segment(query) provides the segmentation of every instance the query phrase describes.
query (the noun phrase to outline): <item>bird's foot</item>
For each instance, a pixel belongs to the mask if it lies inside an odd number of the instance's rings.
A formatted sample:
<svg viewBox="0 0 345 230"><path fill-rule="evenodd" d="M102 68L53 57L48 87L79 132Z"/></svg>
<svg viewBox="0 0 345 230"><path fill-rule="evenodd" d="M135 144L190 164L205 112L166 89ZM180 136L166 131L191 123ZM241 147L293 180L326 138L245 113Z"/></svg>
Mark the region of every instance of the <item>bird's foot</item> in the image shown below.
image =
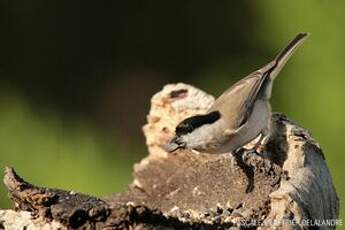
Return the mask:
<svg viewBox="0 0 345 230"><path fill-rule="evenodd" d="M259 153L254 149L244 149L241 154L239 159L239 157L236 158L239 160L245 165L248 167L252 167L255 168L260 167L261 164L262 166L262 163L267 161L270 157L270 153L266 151Z"/></svg>
<svg viewBox="0 0 345 230"><path fill-rule="evenodd" d="M254 150L259 154L263 153L263 152L267 151L267 149L266 145L264 145L260 143L259 143L255 145Z"/></svg>
<svg viewBox="0 0 345 230"><path fill-rule="evenodd" d="M234 155L234 160L235 158L234 164L238 165L240 164L245 165L248 167L252 167L254 162L262 161L269 158L270 153L268 151L258 152L255 148L251 149L239 148L241 149L236 150L233 155Z"/></svg>
<svg viewBox="0 0 345 230"><path fill-rule="evenodd" d="M253 150L254 150L259 154L263 156L264 158L268 157L268 153L267 144L268 144L270 139L270 135L266 134L265 136L261 136L259 141L254 145Z"/></svg>
<svg viewBox="0 0 345 230"><path fill-rule="evenodd" d="M257 157L261 157L261 154L259 153L254 149L245 149L242 154L241 157L243 162L249 166L248 162L250 158Z"/></svg>

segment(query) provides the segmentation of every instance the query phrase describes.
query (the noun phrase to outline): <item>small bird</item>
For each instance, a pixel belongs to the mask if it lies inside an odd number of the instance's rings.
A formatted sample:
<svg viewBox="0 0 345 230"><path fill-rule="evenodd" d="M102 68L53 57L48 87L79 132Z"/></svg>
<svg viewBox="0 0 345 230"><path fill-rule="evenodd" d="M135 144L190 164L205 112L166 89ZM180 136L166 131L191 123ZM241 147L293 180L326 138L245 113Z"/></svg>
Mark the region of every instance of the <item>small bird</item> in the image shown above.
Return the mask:
<svg viewBox="0 0 345 230"><path fill-rule="evenodd" d="M215 153L225 153L234 152L260 135L259 141L255 148L259 149L267 144L269 140L271 131L271 108L269 100L271 96L272 84L274 80L295 50L307 37L309 33L299 33L276 57L275 59L263 67L237 82L222 94L213 104L206 114L196 115L185 119L176 126L175 133L175 137L165 146L166 152L173 152L178 149L192 149L200 152Z"/></svg>

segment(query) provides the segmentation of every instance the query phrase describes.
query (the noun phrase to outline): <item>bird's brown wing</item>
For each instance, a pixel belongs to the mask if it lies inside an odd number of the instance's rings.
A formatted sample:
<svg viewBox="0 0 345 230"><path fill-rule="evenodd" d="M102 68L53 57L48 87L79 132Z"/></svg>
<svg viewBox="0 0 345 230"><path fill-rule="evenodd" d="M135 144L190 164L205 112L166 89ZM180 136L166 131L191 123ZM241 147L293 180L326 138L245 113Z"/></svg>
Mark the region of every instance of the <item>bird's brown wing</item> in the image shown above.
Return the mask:
<svg viewBox="0 0 345 230"><path fill-rule="evenodd" d="M273 81L298 46L305 40L309 33L299 33L294 39L290 41L286 47L280 52L274 60L262 68L254 72L236 83L226 91L218 98L208 112L219 111L227 122L228 128L234 130L238 128L247 121L247 119L251 113L254 103L258 96L260 91L267 95L270 95L272 85L270 81ZM267 99L270 97L266 95Z"/></svg>
<svg viewBox="0 0 345 230"><path fill-rule="evenodd" d="M269 74L270 69L274 66L273 62L267 65L263 68L259 70L252 73L246 77L236 83L226 91L217 99L209 110L209 112L215 111L219 111L221 115L227 122L228 128L232 129L236 129L240 127L244 123L245 123L250 114L255 101L260 90L261 86Z"/></svg>

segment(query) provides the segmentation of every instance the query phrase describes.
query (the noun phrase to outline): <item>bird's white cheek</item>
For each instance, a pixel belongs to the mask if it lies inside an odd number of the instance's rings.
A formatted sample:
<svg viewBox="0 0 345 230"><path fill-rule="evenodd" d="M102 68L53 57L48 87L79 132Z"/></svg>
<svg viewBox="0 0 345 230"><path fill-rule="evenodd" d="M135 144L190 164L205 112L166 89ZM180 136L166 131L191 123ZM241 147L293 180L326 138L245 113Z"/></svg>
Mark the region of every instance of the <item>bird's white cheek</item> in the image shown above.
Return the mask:
<svg viewBox="0 0 345 230"><path fill-rule="evenodd" d="M200 133L198 131L197 133L193 133L193 135L190 134L185 136L184 138L184 142L186 143L187 148L196 149L202 149L207 141L205 137L202 137Z"/></svg>

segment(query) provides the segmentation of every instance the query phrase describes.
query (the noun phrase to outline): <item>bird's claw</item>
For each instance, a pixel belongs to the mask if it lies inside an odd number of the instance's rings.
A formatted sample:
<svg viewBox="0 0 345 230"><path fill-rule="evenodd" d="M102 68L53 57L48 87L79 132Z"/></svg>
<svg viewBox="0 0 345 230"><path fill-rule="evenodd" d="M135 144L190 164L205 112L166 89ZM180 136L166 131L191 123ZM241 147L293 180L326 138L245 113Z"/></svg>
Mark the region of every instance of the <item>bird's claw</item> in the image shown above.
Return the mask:
<svg viewBox="0 0 345 230"><path fill-rule="evenodd" d="M259 154L261 154L267 151L267 149L266 145L264 145L260 143L258 144L254 147L254 150Z"/></svg>
<svg viewBox="0 0 345 230"><path fill-rule="evenodd" d="M255 149L251 149L253 150L246 150L242 153L241 157L243 162L246 164L247 164L249 158L253 157L254 156L260 156Z"/></svg>

